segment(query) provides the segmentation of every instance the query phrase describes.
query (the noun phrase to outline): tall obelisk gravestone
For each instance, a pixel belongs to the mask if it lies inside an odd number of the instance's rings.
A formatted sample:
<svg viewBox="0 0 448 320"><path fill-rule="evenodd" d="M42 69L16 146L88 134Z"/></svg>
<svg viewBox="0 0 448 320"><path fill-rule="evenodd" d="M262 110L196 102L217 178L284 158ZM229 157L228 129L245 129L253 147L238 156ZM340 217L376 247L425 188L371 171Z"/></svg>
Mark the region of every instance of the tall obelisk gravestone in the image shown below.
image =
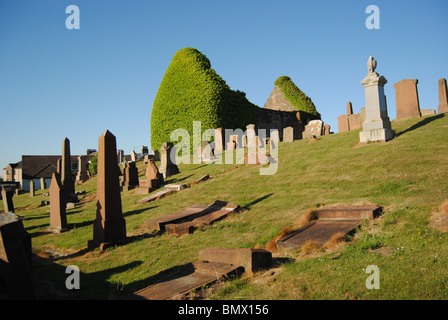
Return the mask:
<svg viewBox="0 0 448 320"><path fill-rule="evenodd" d="M68 230L67 220L66 215L66 203L65 194L59 174L55 171L52 175L52 178L49 191L50 193L50 225L49 229L55 233L60 233Z"/></svg>
<svg viewBox="0 0 448 320"><path fill-rule="evenodd" d="M365 110L366 115L365 120L362 125L363 131L360 132L360 142L365 143L371 141L387 141L393 138L395 133L391 128L391 124L388 115L385 96L384 93L384 85L388 82L384 76L380 76L375 70L377 63L371 55L368 60L367 64L368 68L368 75L360 82L365 88Z"/></svg>
<svg viewBox="0 0 448 320"><path fill-rule="evenodd" d="M104 134L100 136L98 146L97 188L97 207L96 220L94 221L93 240L88 241L88 248L91 249L98 247L102 250L119 243L126 239L126 222L122 215L122 207L120 191L119 170L117 158L116 139L112 133L107 130Z"/></svg>
<svg viewBox="0 0 448 320"><path fill-rule="evenodd" d="M75 194L75 188L74 183L71 172L71 161L70 146L70 142L68 138L63 139L62 155L61 166L60 170L61 180L67 202L77 201L77 198Z"/></svg>

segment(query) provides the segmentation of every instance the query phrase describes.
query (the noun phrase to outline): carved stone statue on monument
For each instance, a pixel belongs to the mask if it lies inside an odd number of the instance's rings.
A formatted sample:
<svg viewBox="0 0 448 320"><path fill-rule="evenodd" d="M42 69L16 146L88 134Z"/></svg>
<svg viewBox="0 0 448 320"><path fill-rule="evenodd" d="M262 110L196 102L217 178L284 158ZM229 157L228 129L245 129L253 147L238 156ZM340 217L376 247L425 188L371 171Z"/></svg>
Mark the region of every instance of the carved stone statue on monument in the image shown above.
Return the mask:
<svg viewBox="0 0 448 320"><path fill-rule="evenodd" d="M369 74L374 73L375 73L375 68L376 70L377 63L373 56L370 56L367 63L368 71Z"/></svg>

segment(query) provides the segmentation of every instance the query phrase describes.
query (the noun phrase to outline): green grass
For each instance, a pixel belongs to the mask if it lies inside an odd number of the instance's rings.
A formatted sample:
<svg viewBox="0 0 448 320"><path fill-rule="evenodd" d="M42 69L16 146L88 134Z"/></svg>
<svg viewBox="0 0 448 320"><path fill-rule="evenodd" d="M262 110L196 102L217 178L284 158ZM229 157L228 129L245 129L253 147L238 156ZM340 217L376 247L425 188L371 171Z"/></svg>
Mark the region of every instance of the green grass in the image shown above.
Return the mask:
<svg viewBox="0 0 448 320"><path fill-rule="evenodd" d="M266 275L262 272L221 284L206 297L210 299L448 299L448 239L445 233L431 229L428 225L429 216L448 196L448 179L448 118L446 114L393 122L392 126L399 136L388 142L359 145L359 130L320 137L313 143L301 140L279 146L279 165L277 174L270 176L259 175L260 166L230 165L180 165L180 173L166 181L188 183L208 173L213 179L152 203L136 204L144 195L134 195L132 190L122 193L122 204L128 235L133 241L129 244L104 251L86 251L87 241L92 238L96 207L94 200L67 211L67 221L75 227L64 234L50 234L46 230L49 224L49 207L39 207L42 193L49 190L38 191L33 199L24 194L14 198L16 213L25 217L24 225L32 237L33 252L42 257L34 259L34 271L39 295L43 298L92 299L120 298L154 282L164 270L197 260L199 250L208 247L227 247L250 248L265 245L311 207L339 203L375 203L384 206L384 215L369 224L364 224L346 246L339 249L340 257L331 260L335 253L320 252L305 258L293 255L277 268L274 275ZM238 203L248 210L183 237L149 234L139 227L143 221L172 213L197 203L209 204L217 199ZM81 269L81 290L65 290L65 266L76 265ZM364 271L368 265L378 265L380 272L380 290L366 290L365 282L368 276ZM96 178L75 188L86 191L86 197L94 197L96 190ZM391 254L376 253L375 249L388 248ZM54 251L73 255L65 257L56 257ZM44 258L47 250L52 250L54 257ZM138 163L139 170L143 171L143 163Z"/></svg>

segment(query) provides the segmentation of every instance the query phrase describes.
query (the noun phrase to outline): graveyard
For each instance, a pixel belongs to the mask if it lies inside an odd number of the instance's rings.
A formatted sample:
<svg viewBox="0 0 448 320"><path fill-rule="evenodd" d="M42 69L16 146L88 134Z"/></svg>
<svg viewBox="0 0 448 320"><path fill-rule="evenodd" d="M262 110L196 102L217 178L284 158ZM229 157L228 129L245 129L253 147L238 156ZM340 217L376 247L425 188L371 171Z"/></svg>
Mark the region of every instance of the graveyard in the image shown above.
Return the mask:
<svg viewBox="0 0 448 320"><path fill-rule="evenodd" d="M93 243L97 226L106 220L97 211L98 204L108 200L97 189L101 172L84 182L74 183L79 200L65 210L64 230L53 232L50 228L49 188L35 191L34 198L26 192L13 197L13 206L32 242L32 280L36 296L40 299L128 299L134 294L157 283L184 266L198 265L199 253L210 248L267 250L272 254L272 264L259 270L242 272L169 298L182 299L280 299L334 299L338 300L371 299L448 299L448 225L445 218L448 213L447 197L448 163L447 153L448 119L446 112L433 115L390 121L395 137L388 141L360 143L361 128L340 133L278 143L278 171L273 175L259 175L259 169L267 164L225 164L207 163L178 165L179 172L164 178L164 185L182 184L186 186L162 195L163 185L153 189L148 193L140 193L137 188L124 188L120 191L115 187L106 185L107 193L113 193L114 201L121 200L122 221L120 216L118 231L126 239L103 247ZM319 244L313 243L286 251L277 249L275 242L296 231L310 221L310 211L335 205L346 206L381 206L382 212L373 219L357 221L355 229L339 238ZM161 221L167 216L180 214L192 208L206 208L218 201L237 209L209 223L195 224L192 232L168 232L169 227L153 230L147 221ZM377 265L381 271L381 290L366 290L366 266ZM80 269L80 288L72 291L66 288L66 268L73 265ZM140 181L146 180L147 164L138 160L135 164ZM159 169L162 161L154 161ZM114 163L105 166L111 171Z"/></svg>

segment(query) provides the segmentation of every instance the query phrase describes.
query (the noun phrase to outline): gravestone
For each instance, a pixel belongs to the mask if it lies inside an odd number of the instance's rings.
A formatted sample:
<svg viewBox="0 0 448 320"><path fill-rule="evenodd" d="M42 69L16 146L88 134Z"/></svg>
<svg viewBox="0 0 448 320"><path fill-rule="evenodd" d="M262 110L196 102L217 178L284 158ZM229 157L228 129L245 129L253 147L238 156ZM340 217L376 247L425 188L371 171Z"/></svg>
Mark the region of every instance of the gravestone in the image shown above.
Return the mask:
<svg viewBox="0 0 448 320"><path fill-rule="evenodd" d="M391 128L391 124L387 112L386 100L384 94L384 85L388 82L384 76L378 74L375 70L377 63L371 55L368 60L367 67L368 65L368 74L361 82L365 89L365 98L366 108L365 112L366 118L362 125L363 129L360 133L360 143L366 143L370 141L387 141L393 138L395 133Z"/></svg>
<svg viewBox="0 0 448 320"><path fill-rule="evenodd" d="M70 146L70 142L68 138L65 138L63 141L62 153L61 168L61 173L60 173L62 185L64 190L67 202L74 202L78 200L75 194L75 188L74 183L71 172L71 161Z"/></svg>
<svg viewBox="0 0 448 320"><path fill-rule="evenodd" d="M143 155L148 154L148 147L146 146L142 146L141 154Z"/></svg>
<svg viewBox="0 0 448 320"><path fill-rule="evenodd" d="M119 149L118 152L117 157L118 155L118 163L121 164L123 163L124 157L124 151L121 149Z"/></svg>
<svg viewBox="0 0 448 320"><path fill-rule="evenodd" d="M13 203L13 199L14 191L12 188L3 186L2 188L1 186L1 192L4 209L4 211L5 213L10 212L14 213L15 211Z"/></svg>
<svg viewBox="0 0 448 320"><path fill-rule="evenodd" d="M404 119L416 117L421 117L418 95L417 88L418 79L404 79L394 84L396 101L396 119Z"/></svg>
<svg viewBox="0 0 448 320"><path fill-rule="evenodd" d="M448 97L447 88L446 79L443 78L438 80L439 100L439 104L438 111L439 115L441 113L448 112Z"/></svg>
<svg viewBox="0 0 448 320"><path fill-rule="evenodd" d="M117 244L126 240L126 222L122 214L122 207L119 180L119 173L117 160L116 139L112 133L107 130L99 137L98 148L97 191L97 212L93 227L93 240L88 241L88 248L91 249L98 247L102 250L110 246Z"/></svg>
<svg viewBox="0 0 448 320"><path fill-rule="evenodd" d="M78 172L76 178L77 181L85 182L86 181L89 179L89 176L87 172L87 160L86 156L78 156Z"/></svg>
<svg viewBox="0 0 448 320"><path fill-rule="evenodd" d="M59 174L60 175L61 175L62 169L62 158L59 158L57 161L57 171Z"/></svg>
<svg viewBox="0 0 448 320"><path fill-rule="evenodd" d="M338 131L339 133L351 131L349 129L349 123L348 116L345 114L338 116L337 121L338 119Z"/></svg>
<svg viewBox="0 0 448 320"><path fill-rule="evenodd" d="M163 175L160 173L153 159L149 157L148 161L145 174L146 180L143 180L139 181L139 187L136 189L135 194L146 194L163 185L164 181Z"/></svg>
<svg viewBox="0 0 448 320"><path fill-rule="evenodd" d="M256 135L255 128L255 124L250 124L246 126L247 142L247 146L250 147L256 147L257 145Z"/></svg>
<svg viewBox="0 0 448 320"><path fill-rule="evenodd" d="M160 161L160 155L158 150L152 150L152 154L154 157L154 161Z"/></svg>
<svg viewBox="0 0 448 320"><path fill-rule="evenodd" d="M171 156L171 152L174 146L172 142L166 142L162 144L161 151L161 165L159 171L163 176L165 178L169 177L176 174L180 173L178 168L176 164L172 161Z"/></svg>
<svg viewBox="0 0 448 320"><path fill-rule="evenodd" d="M321 136L323 131L323 121L319 120L311 120L305 127L305 132L304 130L303 137L304 139L309 138L313 136Z"/></svg>
<svg viewBox="0 0 448 320"><path fill-rule="evenodd" d="M32 255L31 238L24 228L22 220L14 213L10 212L0 215L0 281L4 284L9 299L14 300L28 300L37 298L33 285L32 270Z"/></svg>
<svg viewBox="0 0 448 320"><path fill-rule="evenodd" d="M131 161L131 162L126 163L123 174L123 191L127 191L134 188L139 185L138 172L135 162Z"/></svg>
<svg viewBox="0 0 448 320"><path fill-rule="evenodd" d="M35 195L35 190L34 181L32 178L30 181L30 197L34 197Z"/></svg>
<svg viewBox="0 0 448 320"><path fill-rule="evenodd" d="M433 109L420 109L421 115L422 117L430 115L435 115L436 113L437 112Z"/></svg>
<svg viewBox="0 0 448 320"><path fill-rule="evenodd" d="M331 129L330 125L326 124L324 124L323 133L323 135L329 135L330 133L330 129Z"/></svg>
<svg viewBox="0 0 448 320"><path fill-rule="evenodd" d="M361 120L361 116L358 112L358 114L354 114L353 111L352 103L349 101L347 104L347 114L339 116L337 119L338 119L338 131L339 133L359 129L361 126L362 121Z"/></svg>
<svg viewBox="0 0 448 320"><path fill-rule="evenodd" d="M289 127L285 127L283 130L283 142L293 142L294 140L294 128L290 126Z"/></svg>
<svg viewBox="0 0 448 320"><path fill-rule="evenodd" d="M223 139L222 128L218 128L214 130L214 139L215 145L214 149L216 155L217 151L222 152L223 148Z"/></svg>
<svg viewBox="0 0 448 320"><path fill-rule="evenodd" d="M138 160L138 156L136 152L134 151L132 151L131 154L131 161L136 162Z"/></svg>
<svg viewBox="0 0 448 320"><path fill-rule="evenodd" d="M347 104L347 114L348 116L353 114L352 102L351 104L350 100Z"/></svg>
<svg viewBox="0 0 448 320"><path fill-rule="evenodd" d="M58 173L54 172L52 175L52 178L49 191L50 191L50 225L49 229L55 233L60 233L68 230L67 220L66 215L66 203L65 194L60 177Z"/></svg>
<svg viewBox="0 0 448 320"><path fill-rule="evenodd" d="M42 177L40 179L40 189L43 190L45 189L45 179L46 178Z"/></svg>
<svg viewBox="0 0 448 320"><path fill-rule="evenodd" d="M197 150L199 159L202 161L212 161L210 160L214 158L214 151L212 147L212 145L210 141L202 141L201 145Z"/></svg>

